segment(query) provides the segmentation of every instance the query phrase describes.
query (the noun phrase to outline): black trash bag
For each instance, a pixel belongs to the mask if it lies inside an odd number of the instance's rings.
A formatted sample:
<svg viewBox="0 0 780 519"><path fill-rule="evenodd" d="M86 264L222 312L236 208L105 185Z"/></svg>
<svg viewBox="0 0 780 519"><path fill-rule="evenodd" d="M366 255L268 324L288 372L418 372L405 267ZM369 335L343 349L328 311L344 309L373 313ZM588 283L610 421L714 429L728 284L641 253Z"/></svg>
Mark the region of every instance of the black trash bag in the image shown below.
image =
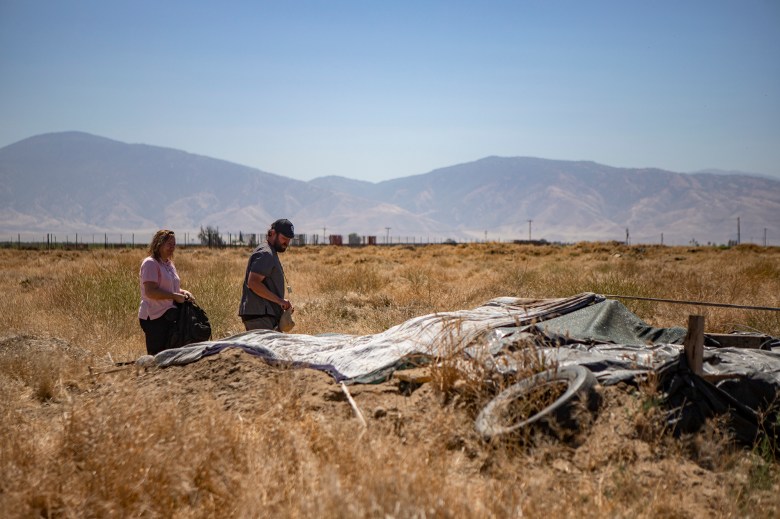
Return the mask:
<svg viewBox="0 0 780 519"><path fill-rule="evenodd" d="M175 312L169 311L166 315L166 319L171 320L174 324L171 328L171 333L167 349L179 348L194 343L210 340L211 336L211 326L205 311L192 301L186 301L182 303L176 303Z"/></svg>

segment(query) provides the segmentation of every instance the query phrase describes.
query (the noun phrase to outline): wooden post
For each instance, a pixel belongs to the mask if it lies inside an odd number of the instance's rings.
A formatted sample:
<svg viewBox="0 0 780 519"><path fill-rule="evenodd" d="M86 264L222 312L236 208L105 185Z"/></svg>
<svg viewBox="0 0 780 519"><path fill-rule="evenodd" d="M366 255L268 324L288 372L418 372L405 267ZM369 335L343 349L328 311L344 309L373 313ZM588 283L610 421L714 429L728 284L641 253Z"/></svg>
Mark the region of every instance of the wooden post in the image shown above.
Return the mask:
<svg viewBox="0 0 780 519"><path fill-rule="evenodd" d="M703 371L704 316L694 315L689 315L688 328L686 337L684 341L684 348L688 364L691 370L697 375L701 376Z"/></svg>
<svg viewBox="0 0 780 519"><path fill-rule="evenodd" d="M367 423L364 418L362 413L355 402L350 393L346 385L342 381L340 384L342 390L346 396L350 405L355 413L361 424L364 429L367 427Z"/></svg>

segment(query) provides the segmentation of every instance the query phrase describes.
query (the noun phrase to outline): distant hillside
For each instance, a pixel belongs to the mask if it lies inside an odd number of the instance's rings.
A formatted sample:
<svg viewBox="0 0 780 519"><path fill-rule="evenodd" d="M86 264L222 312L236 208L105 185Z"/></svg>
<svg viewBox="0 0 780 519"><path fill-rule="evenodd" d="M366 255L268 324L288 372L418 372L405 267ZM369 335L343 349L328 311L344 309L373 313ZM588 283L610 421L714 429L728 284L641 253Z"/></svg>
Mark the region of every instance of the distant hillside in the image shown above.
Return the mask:
<svg viewBox="0 0 780 519"><path fill-rule="evenodd" d="M660 242L662 232L666 243L687 243L691 241L721 243L737 237L737 216L741 221L742 240L763 238L763 227L772 228L775 243L780 243L780 181L763 177L729 174L684 174L655 169L635 169L615 168L591 162L572 162L520 157L511 158L489 157L474 162L438 169L426 174L396 179L373 184L331 177L311 181L313 185L324 186L355 196L390 202L405 209L465 230L476 239L484 236L484 229L491 235L527 237L528 220L532 220L532 237L567 241L612 239L624 240L627 227L632 241Z"/></svg>
<svg viewBox="0 0 780 519"><path fill-rule="evenodd" d="M283 216L292 219L300 232L316 232L324 227L351 233L351 221L359 221L362 227L377 235L391 218L400 225L434 228L437 224L417 217L400 208L325 190L314 185L228 162L166 148L137 144L127 144L79 132L65 132L33 137L0 149L0 227L5 233L28 232L131 232L148 233L162 227L191 232L209 224L225 231L264 232L272 221Z"/></svg>
<svg viewBox="0 0 780 519"><path fill-rule="evenodd" d="M624 240L628 228L631 242L664 243L723 243L736 238L739 216L742 241L762 242L765 227L769 243L780 244L780 180L739 174L684 174L655 169L615 168L591 162L575 162L523 157L490 157L417 175L376 183L329 176L303 182L233 163L161 147L123 143L77 131L36 136L0 149L0 234L31 233L149 232L165 226L181 232L195 232L202 225L218 226L224 232L264 232L270 222L282 216L292 219L299 233L385 235L389 226L391 237L406 239L485 239L527 239L530 219L533 238L551 241Z"/></svg>

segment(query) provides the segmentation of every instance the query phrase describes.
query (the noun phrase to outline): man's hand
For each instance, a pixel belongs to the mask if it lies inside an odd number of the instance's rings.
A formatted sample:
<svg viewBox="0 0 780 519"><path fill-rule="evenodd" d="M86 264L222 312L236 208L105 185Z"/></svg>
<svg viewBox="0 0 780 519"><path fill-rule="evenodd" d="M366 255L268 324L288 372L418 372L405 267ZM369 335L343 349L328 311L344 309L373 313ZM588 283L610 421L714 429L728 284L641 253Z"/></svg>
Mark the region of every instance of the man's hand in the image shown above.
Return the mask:
<svg viewBox="0 0 780 519"><path fill-rule="evenodd" d="M293 309L292 305L290 301L279 297L268 289L262 282L266 277L254 272L250 272L247 281L247 287L260 297L268 300L281 306L282 310Z"/></svg>

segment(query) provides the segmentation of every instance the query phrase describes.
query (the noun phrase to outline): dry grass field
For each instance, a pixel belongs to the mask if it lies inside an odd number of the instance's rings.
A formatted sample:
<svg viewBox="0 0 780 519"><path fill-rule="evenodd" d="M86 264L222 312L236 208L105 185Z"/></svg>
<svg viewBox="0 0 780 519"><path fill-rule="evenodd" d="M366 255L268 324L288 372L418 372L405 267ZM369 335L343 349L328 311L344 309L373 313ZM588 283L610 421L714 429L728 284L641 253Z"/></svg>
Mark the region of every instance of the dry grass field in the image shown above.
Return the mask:
<svg viewBox="0 0 780 519"><path fill-rule="evenodd" d="M432 380L411 393L402 391L397 381L349 388L368 425L363 430L339 386L326 373L269 366L234 349L184 367L112 370L116 362L132 361L146 352L137 319L139 266L144 254L142 250L42 251L0 249L0 387L0 516L9 517L777 517L780 513L780 480L775 452L763 442L750 449L733 446L723 425L714 422L693 437L673 438L666 431L653 384L601 388L603 403L593 422L572 441L562 442L542 434L488 443L474 431L474 418L493 393L446 358L431 368ZM497 296L552 298L587 292L780 307L780 249L743 246L726 249L583 243L562 247L498 244L368 247L293 247L282 256L296 308L297 333L374 334L417 315L475 307ZM177 249L175 260L183 282L210 316L215 339L244 331L236 314L248 250L195 249ZM652 326L686 326L688 314L705 315L707 332L758 331L780 337L780 313L626 300L626 305Z"/></svg>

